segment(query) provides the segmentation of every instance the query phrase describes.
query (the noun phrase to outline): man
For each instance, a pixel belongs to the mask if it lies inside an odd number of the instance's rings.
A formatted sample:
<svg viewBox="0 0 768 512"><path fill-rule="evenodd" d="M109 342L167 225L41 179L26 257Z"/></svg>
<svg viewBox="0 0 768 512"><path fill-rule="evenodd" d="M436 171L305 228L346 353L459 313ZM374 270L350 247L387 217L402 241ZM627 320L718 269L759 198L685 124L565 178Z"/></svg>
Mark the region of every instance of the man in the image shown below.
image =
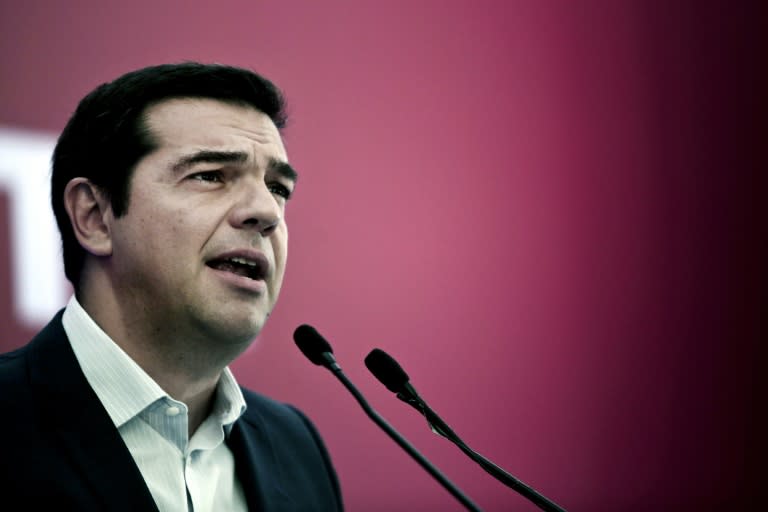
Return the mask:
<svg viewBox="0 0 768 512"><path fill-rule="evenodd" d="M186 63L143 68L97 88L83 99L58 140L52 163L52 205L62 237L65 271L76 292L68 304L26 347L0 357L0 437L4 444L0 484L4 500L18 499L24 508L35 510L44 504L62 510L236 511L241 510L341 510L340 489L328 455L313 425L294 408L240 388L227 366L258 335L276 302L284 275L287 245L286 206L298 177L288 161L279 130L285 124L283 97L269 81L249 71L226 66Z"/></svg>

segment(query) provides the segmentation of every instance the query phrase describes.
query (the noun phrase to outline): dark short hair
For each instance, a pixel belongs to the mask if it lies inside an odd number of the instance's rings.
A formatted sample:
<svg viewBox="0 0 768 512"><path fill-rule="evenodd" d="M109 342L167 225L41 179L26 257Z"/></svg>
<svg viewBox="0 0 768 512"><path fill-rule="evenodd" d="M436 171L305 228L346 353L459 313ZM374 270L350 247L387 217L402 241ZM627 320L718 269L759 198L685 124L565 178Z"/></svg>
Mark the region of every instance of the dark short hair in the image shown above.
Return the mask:
<svg viewBox="0 0 768 512"><path fill-rule="evenodd" d="M52 158L51 199L54 214L61 234L65 275L77 290L86 253L77 241L64 206L64 190L69 181L77 177L86 177L109 198L115 217L125 214L129 201L129 188L132 172L138 162L158 146L146 124L146 113L151 106L172 98L208 98L238 105L250 106L269 116L279 130L285 126L286 118L285 102L280 91L272 82L249 70L225 65L185 62L146 67L127 73L112 81L99 86L83 98L58 139Z"/></svg>

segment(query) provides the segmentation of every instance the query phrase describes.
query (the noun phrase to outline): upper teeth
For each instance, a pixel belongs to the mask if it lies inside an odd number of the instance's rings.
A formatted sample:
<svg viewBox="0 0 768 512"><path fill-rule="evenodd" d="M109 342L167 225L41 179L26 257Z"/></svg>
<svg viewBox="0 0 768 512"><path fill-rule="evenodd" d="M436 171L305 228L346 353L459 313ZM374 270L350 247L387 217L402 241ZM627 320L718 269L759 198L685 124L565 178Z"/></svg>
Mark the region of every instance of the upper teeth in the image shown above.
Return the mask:
<svg viewBox="0 0 768 512"><path fill-rule="evenodd" d="M238 257L233 257L235 258L229 258L229 260L235 263L252 266L253 267L257 266L257 263L253 261Z"/></svg>

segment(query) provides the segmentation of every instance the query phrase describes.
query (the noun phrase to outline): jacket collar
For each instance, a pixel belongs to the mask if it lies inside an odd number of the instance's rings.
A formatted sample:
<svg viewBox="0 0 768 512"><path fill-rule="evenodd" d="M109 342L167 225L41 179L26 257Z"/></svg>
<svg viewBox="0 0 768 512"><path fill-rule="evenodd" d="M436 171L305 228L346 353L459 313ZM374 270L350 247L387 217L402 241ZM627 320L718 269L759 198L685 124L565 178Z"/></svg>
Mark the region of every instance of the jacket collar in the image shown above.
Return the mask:
<svg viewBox="0 0 768 512"><path fill-rule="evenodd" d="M41 409L45 424L50 426L62 449L80 473L84 483L113 510L157 510L155 503L129 451L116 428L83 374L69 343L61 322L63 309L52 320L29 344L29 364L30 380L36 400L44 405Z"/></svg>
<svg viewBox="0 0 768 512"><path fill-rule="evenodd" d="M249 407L244 414L233 426L227 442L234 456L236 471L241 481L248 505L249 510L255 510L275 512L282 511L286 512L296 510L296 507L289 495L285 493L279 484L281 467L279 460L272 448L273 444L270 439L267 425L253 407Z"/></svg>

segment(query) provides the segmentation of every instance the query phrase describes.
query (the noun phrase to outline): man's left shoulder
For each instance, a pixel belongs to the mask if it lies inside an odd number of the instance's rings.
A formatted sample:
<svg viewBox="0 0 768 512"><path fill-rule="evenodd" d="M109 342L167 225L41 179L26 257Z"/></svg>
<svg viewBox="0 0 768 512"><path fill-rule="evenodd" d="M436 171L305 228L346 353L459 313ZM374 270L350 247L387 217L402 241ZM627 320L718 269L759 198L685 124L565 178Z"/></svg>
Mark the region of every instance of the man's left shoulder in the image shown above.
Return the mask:
<svg viewBox="0 0 768 512"><path fill-rule="evenodd" d="M264 421L274 424L276 423L284 427L293 424L297 427L306 428L310 430L314 437L317 435L315 427L305 414L297 407L291 404L277 400L242 387L241 390L247 406L243 419L252 423L258 423Z"/></svg>
<svg viewBox="0 0 768 512"><path fill-rule="evenodd" d="M294 500L294 510L319 510L338 511L343 510L342 499L338 479L329 454L320 435L314 425L303 412L294 406L246 389L241 388L247 406L246 410L234 427L231 444L235 448L240 438L242 448L259 454L257 459L264 475L268 474L280 482L280 488Z"/></svg>

